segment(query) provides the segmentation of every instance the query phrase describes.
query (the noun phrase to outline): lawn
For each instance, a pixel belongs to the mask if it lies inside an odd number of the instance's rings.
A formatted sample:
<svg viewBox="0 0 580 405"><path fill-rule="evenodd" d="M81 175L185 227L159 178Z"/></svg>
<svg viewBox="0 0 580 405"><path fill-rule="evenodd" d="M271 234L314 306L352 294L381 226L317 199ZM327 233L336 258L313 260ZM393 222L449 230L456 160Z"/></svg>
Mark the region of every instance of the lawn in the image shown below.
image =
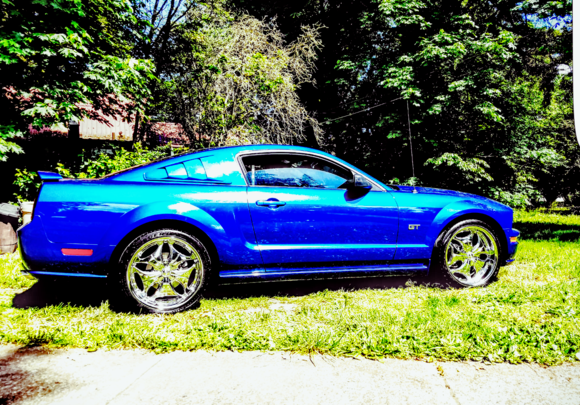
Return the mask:
<svg viewBox="0 0 580 405"><path fill-rule="evenodd" d="M442 289L428 285L424 279L382 278L348 281L285 283L228 287L222 287L201 302L200 308L176 315L138 315L113 312L106 303L82 304L82 297L70 304L47 305L66 301L57 297L66 296L67 288L82 288L78 295L100 297L100 285L62 286L50 284L42 288L19 275L17 255L0 255L0 342L54 347L109 348L144 348L159 352L177 350L281 350L302 353L322 353L340 356L419 358L427 360L472 360L494 362L535 362L549 365L580 360L580 216L568 216L531 212L516 212L515 225L522 233L517 262L501 269L498 281L486 288L462 289ZM18 309L16 303L36 288L47 296L45 305L36 308ZM388 288L362 288L375 282ZM303 287L297 294L295 284Z"/></svg>

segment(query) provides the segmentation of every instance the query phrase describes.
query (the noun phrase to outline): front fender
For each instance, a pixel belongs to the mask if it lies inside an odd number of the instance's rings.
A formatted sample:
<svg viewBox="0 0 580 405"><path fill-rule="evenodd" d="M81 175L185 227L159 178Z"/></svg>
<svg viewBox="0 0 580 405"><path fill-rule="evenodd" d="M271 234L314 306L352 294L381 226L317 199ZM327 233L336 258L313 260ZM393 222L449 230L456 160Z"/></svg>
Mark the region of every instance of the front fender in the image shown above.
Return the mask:
<svg viewBox="0 0 580 405"><path fill-rule="evenodd" d="M463 200L453 202L443 207L433 220L426 236L426 244L433 249L435 248L435 243L441 232L448 224L457 219L464 216L478 216L487 218L490 222L494 221L489 224L497 230L511 226L511 214L506 211L497 209L497 208L479 201ZM505 232L497 236L501 238L505 238ZM502 239L500 243L504 242Z"/></svg>

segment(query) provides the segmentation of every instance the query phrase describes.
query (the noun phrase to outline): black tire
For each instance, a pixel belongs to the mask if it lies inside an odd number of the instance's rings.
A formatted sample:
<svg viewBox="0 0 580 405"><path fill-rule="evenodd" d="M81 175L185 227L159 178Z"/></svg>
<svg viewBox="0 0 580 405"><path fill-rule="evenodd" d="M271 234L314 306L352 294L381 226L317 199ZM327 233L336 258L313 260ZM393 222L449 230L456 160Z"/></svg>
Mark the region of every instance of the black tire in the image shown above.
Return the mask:
<svg viewBox="0 0 580 405"><path fill-rule="evenodd" d="M430 282L441 283L447 286L464 288L469 287L481 287L486 286L495 281L500 268L502 249L498 236L493 229L485 222L474 219L468 219L459 222L443 230L435 243L431 267L429 274ZM470 252L465 249L470 244L463 245L463 241L468 241L471 237L472 245L483 246L481 250L477 247ZM478 271L477 266L482 266ZM462 247L464 251L460 251Z"/></svg>
<svg viewBox="0 0 580 405"><path fill-rule="evenodd" d="M199 302L208 284L212 265L210 254L201 241L192 235L173 229L160 229L143 233L127 245L120 256L116 269L109 274L109 287L111 304L115 310L143 313L175 313L198 307Z"/></svg>

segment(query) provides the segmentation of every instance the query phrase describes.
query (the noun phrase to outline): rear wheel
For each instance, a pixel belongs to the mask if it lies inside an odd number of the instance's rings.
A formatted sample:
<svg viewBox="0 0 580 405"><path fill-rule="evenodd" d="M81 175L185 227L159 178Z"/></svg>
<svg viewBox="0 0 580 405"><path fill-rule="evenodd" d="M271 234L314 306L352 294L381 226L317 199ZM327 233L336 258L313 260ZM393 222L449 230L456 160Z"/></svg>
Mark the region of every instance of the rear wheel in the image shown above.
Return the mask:
<svg viewBox="0 0 580 405"><path fill-rule="evenodd" d="M145 233L137 238L127 246L120 258L118 270L112 277L114 301L127 309L134 309L157 313L175 313L192 308L199 302L202 293L206 286L211 266L210 255L202 243L196 238L183 232L171 229L162 229Z"/></svg>
<svg viewBox="0 0 580 405"><path fill-rule="evenodd" d="M475 287L488 285L495 280L500 267L500 247L497 237L491 228L484 222L477 220L466 220L460 222L443 232L438 241L434 256L434 268L435 274L454 286L467 287Z"/></svg>

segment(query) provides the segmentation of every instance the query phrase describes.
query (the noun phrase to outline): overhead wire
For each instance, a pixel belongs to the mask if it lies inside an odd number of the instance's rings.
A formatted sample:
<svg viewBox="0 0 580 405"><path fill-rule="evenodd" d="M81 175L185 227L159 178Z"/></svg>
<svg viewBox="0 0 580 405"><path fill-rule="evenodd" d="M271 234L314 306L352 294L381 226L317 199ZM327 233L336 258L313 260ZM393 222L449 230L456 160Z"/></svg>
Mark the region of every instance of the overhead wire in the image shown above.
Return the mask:
<svg viewBox="0 0 580 405"><path fill-rule="evenodd" d="M413 153L412 136L410 118L410 112L408 100L406 100L407 114L408 125L409 139L411 158L412 172L413 179L415 179L414 157ZM403 99L403 97L400 97L371 107L370 107L347 115L331 119L320 124L323 125L327 123L345 118L379 107L398 100ZM413 192L417 193L416 187L413 184Z"/></svg>
<svg viewBox="0 0 580 405"><path fill-rule="evenodd" d="M415 178L414 159L413 152L412 139L411 130L410 117L410 113L408 100L406 101L407 109L408 126L409 134L410 150L411 154L412 174L413 178L413 182L415 182ZM417 194L417 191L415 186L413 183L413 192Z"/></svg>
<svg viewBox="0 0 580 405"><path fill-rule="evenodd" d="M394 99L374 106L355 112L347 115L331 119L324 122L319 125L324 125L333 121L339 120L345 118L373 109L398 100L402 99L404 97L401 97Z"/></svg>

